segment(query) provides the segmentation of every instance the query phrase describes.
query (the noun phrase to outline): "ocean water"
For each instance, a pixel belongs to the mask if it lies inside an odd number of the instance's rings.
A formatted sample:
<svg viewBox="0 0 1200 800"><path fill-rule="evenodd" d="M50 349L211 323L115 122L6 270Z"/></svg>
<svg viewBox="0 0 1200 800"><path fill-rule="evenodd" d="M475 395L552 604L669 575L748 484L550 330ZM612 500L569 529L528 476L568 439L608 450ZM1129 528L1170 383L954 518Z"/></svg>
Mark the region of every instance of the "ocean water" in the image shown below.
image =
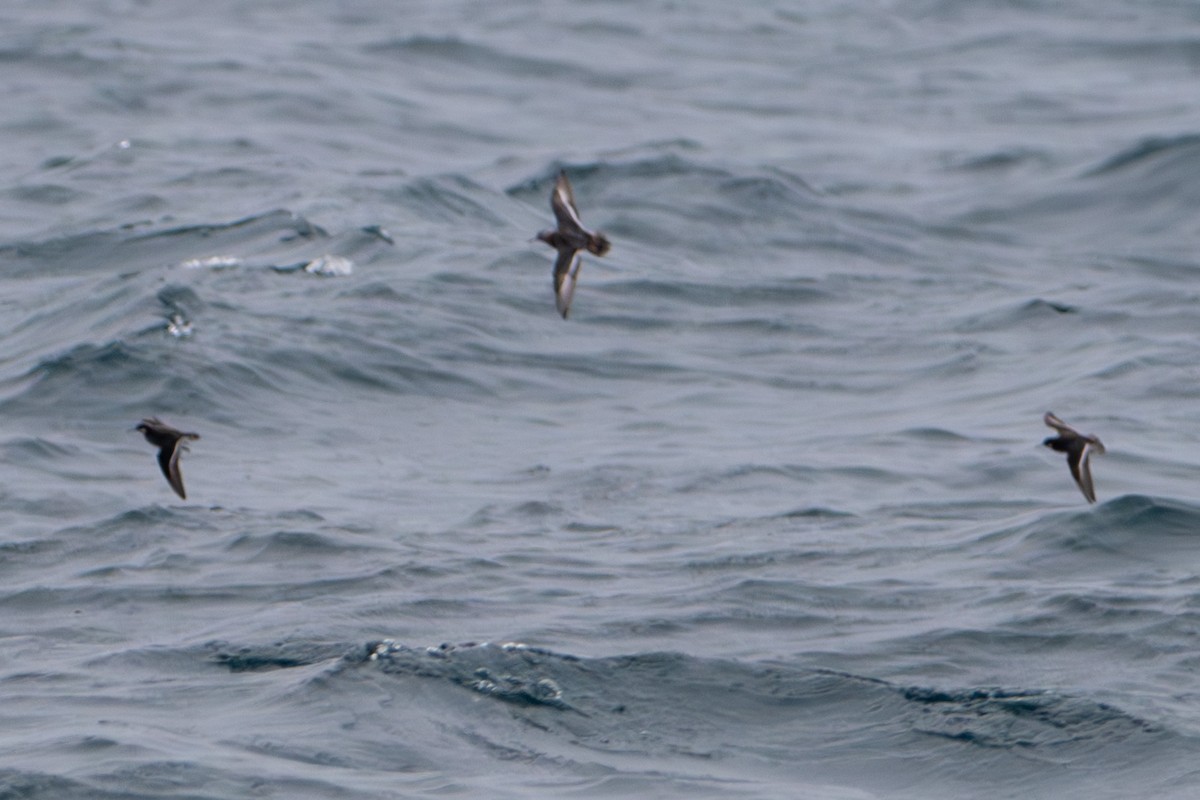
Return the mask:
<svg viewBox="0 0 1200 800"><path fill-rule="evenodd" d="M144 3L136 0L11 0L0 12L0 568L0 798L1196 798L1200 782L1200 6L1189 2L901 0L820 3L585 0ZM553 223L547 196L560 167L569 172L584 222L610 236L611 253L585 257L570 321L555 315L549 249L532 237ZM1048 409L1106 443L1093 465L1099 503L1088 506L1059 455L1041 446ZM134 424L150 415L201 435L181 461L189 499L174 496Z"/></svg>

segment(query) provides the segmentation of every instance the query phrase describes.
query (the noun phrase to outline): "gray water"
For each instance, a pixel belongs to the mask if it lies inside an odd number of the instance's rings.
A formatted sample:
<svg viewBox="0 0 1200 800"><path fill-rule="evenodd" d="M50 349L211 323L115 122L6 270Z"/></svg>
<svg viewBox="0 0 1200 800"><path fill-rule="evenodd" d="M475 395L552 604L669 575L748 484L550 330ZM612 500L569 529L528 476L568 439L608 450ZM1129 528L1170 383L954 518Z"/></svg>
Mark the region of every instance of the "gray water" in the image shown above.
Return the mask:
<svg viewBox="0 0 1200 800"><path fill-rule="evenodd" d="M0 798L1001 798L1196 797L1200 748L1200 501L1196 490L1200 384L1200 6L1183 2L618 2L15 2L0 10L0 420ZM613 240L607 257L585 256L570 321L556 316L550 274L554 252L532 237L553 223L547 196L560 167L569 172L584 221ZM1092 462L1099 503L1088 506L1059 455L1041 446L1048 409L1106 444ZM174 496L134 424L152 415L202 436L181 459L189 498Z"/></svg>

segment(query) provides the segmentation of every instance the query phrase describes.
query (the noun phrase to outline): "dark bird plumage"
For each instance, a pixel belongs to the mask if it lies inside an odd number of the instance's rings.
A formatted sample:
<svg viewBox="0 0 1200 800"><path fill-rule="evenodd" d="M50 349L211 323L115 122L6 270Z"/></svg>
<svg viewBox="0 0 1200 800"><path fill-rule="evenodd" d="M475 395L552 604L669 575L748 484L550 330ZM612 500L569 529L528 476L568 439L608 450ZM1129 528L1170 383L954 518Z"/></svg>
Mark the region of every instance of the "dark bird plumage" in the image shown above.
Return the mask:
<svg viewBox="0 0 1200 800"><path fill-rule="evenodd" d="M555 248L558 253L553 274L557 309L565 320L568 315L581 263L580 249L599 256L605 255L610 249L610 242L602 233L589 231L583 227L575 202L571 185L564 170L560 172L550 198L550 203L558 225L557 229L541 231L537 238Z"/></svg>
<svg viewBox="0 0 1200 800"><path fill-rule="evenodd" d="M135 429L144 435L147 441L159 449L157 459L163 474L168 483L181 499L187 499L179 464L180 453L188 449L185 440L197 440L201 437L197 433L182 432L164 423L154 416L143 420Z"/></svg>
<svg viewBox="0 0 1200 800"><path fill-rule="evenodd" d="M1106 449L1097 437L1081 434L1064 422L1051 412L1047 412L1044 417L1045 424L1055 429L1059 435L1044 440L1043 444L1056 451L1066 453L1068 465L1072 476L1089 503L1097 502L1090 468L1090 457L1091 453L1104 454Z"/></svg>

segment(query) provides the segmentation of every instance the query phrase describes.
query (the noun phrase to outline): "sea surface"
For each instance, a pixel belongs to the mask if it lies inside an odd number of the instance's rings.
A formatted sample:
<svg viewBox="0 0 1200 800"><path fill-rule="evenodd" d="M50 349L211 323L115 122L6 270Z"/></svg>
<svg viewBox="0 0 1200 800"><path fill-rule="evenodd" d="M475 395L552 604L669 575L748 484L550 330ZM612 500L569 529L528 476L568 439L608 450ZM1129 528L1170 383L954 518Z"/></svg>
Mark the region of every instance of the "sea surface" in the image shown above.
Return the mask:
<svg viewBox="0 0 1200 800"><path fill-rule="evenodd" d="M0 16L0 799L592 798L889 800L1183 798L1200 797L1200 5L1190 0L471 1L7 0ZM569 174L583 220L614 242L606 258L586 255L569 321L554 312L551 250L533 237L554 223L547 199L560 168ZM1042 446L1047 410L1105 443L1092 462L1099 502L1088 505L1060 455ZM187 501L173 495L136 423L149 415L201 436L181 458Z"/></svg>

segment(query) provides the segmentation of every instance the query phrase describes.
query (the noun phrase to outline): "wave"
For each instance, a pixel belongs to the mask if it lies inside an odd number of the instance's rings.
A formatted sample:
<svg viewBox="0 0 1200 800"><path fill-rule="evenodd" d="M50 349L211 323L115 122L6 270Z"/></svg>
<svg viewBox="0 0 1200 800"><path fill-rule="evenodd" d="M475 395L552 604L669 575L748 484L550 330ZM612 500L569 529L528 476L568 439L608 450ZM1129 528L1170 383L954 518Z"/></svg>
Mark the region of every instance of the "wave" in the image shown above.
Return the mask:
<svg viewBox="0 0 1200 800"><path fill-rule="evenodd" d="M912 733L954 739L981 746L1021 749L1100 744L1132 736L1168 734L1165 727L1112 706L1049 690L984 687L950 689L897 683L835 670L794 667L776 663L751 665L668 652L604 657L579 657L517 642L445 644L422 647L382 639L359 646L292 644L264 646L237 646L215 641L204 646L212 661L235 672L281 669L325 663L334 671L371 666L386 675L444 681L503 703L529 707L545 707L593 720L609 744L613 736L636 739L637 719L660 718L659 730L670 727L672 709L688 719L712 701L713 724L756 726L785 723L797 726L797 734L808 735L806 720L842 706L832 717L880 718L902 724Z"/></svg>
<svg viewBox="0 0 1200 800"><path fill-rule="evenodd" d="M226 223L168 227L155 231L111 232L16 246L27 258L45 264L99 263L123 269L118 275L100 273L92 284L57 293L17 323L6 338L7 374L0 373L0 384L7 389L2 405L9 414L37 413L47 407L71 409L80 416L104 415L103 410L140 414L147 408L162 413L220 406L222 401L241 399L248 405L261 405L264 397L374 388L396 393L433 391L471 394L483 387L416 354L413 346L390 339L389 299L368 284L354 283L343 296L370 309L376 319L313 313L310 296L330 308L336 304L341 284L336 276L349 274L351 261L372 262L393 247L385 231L372 226L333 234L291 212L274 211ZM296 288L270 281L269 274L299 272L306 284ZM294 335L279 337L280 326Z"/></svg>
<svg viewBox="0 0 1200 800"><path fill-rule="evenodd" d="M575 163L556 162L542 175L522 181L506 190L510 196L543 208L555 176L561 167L569 173L585 219L620 240L621 248L652 241L656 247L644 250L646 260L661 270L685 257L696 259L687 265L693 272L718 253L754 272L776 259L795 265L797 253L814 253L895 264L920 262L910 244L922 227L918 222L852 207L814 190L802 177L776 167L755 168L710 162L684 152L660 152L628 158L615 157ZM754 274L738 273L743 284Z"/></svg>
<svg viewBox="0 0 1200 800"><path fill-rule="evenodd" d="M1112 173L1142 170L1160 170L1177 175L1182 171L1182 177L1190 175L1194 178L1197 167L1197 158L1200 154L1200 134L1186 134L1176 136L1148 137L1109 157L1099 164L1086 170L1082 175L1087 179Z"/></svg>
<svg viewBox="0 0 1200 800"><path fill-rule="evenodd" d="M1076 549L1103 548L1137 548L1145 552L1175 543L1192 542L1200 528L1200 506L1181 500L1134 494L1129 494L1102 502L1094 509L1051 512L991 536L1040 544L1049 544Z"/></svg>
<svg viewBox="0 0 1200 800"><path fill-rule="evenodd" d="M442 74L463 71L507 75L526 83L532 80L539 83L558 84L563 80L604 89L627 89L633 85L632 79L614 72L608 72L580 67L577 63L510 53L493 46L464 40L458 37L418 35L413 37L391 39L364 45L364 51L373 55L385 55L413 66L426 65Z"/></svg>
<svg viewBox="0 0 1200 800"><path fill-rule="evenodd" d="M1059 580L1085 573L1098 580L1106 574L1119 581L1127 580L1130 569L1167 568L1177 565L1183 559L1190 563L1197 547L1196 531L1200 531L1200 506L1180 499L1131 494L1102 501L1094 507L1026 513L1015 523L988 530L960 545L964 552L990 551L1002 563L991 574L998 576Z"/></svg>
<svg viewBox="0 0 1200 800"><path fill-rule="evenodd" d="M1136 254L1137 258L1162 258L1177 251L1163 233L1191 227L1190 209L1200 202L1200 134L1188 133L1178 135L1142 138L1094 164L1073 173L1051 171L1006 203L973 209L957 218L968 227L1001 228L1023 238L1030 235L1075 239L1094 251ZM1179 255L1191 255L1185 249Z"/></svg>
<svg viewBox="0 0 1200 800"><path fill-rule="evenodd" d="M257 648L210 642L203 650L210 661L234 674L320 667L310 678L313 690L343 696L373 673L372 692L405 699L401 717L359 716L354 736L367 738L372 725L423 727L425 718L464 734L455 746L500 762L540 754L540 761L574 773L574 765L598 762L633 779L643 764L680 776L708 774L714 763L727 778L758 782L798 775L839 786L887 792L903 785L910 797L920 788L970 787L993 781L1006 785L1042 760L1054 761L1073 780L1086 779L1102 766L1144 764L1148 754L1162 766L1191 746L1186 736L1111 704L1051 690L992 687L944 688L903 684L830 669L812 669L777 663L748 664L668 652L585 658L519 643L472 643L421 647L385 640L350 646L288 644ZM863 770L864 749L884 760ZM462 703L453 692L489 703ZM990 760L980 761L973 753L992 753ZM908 754L923 753L918 765Z"/></svg>

